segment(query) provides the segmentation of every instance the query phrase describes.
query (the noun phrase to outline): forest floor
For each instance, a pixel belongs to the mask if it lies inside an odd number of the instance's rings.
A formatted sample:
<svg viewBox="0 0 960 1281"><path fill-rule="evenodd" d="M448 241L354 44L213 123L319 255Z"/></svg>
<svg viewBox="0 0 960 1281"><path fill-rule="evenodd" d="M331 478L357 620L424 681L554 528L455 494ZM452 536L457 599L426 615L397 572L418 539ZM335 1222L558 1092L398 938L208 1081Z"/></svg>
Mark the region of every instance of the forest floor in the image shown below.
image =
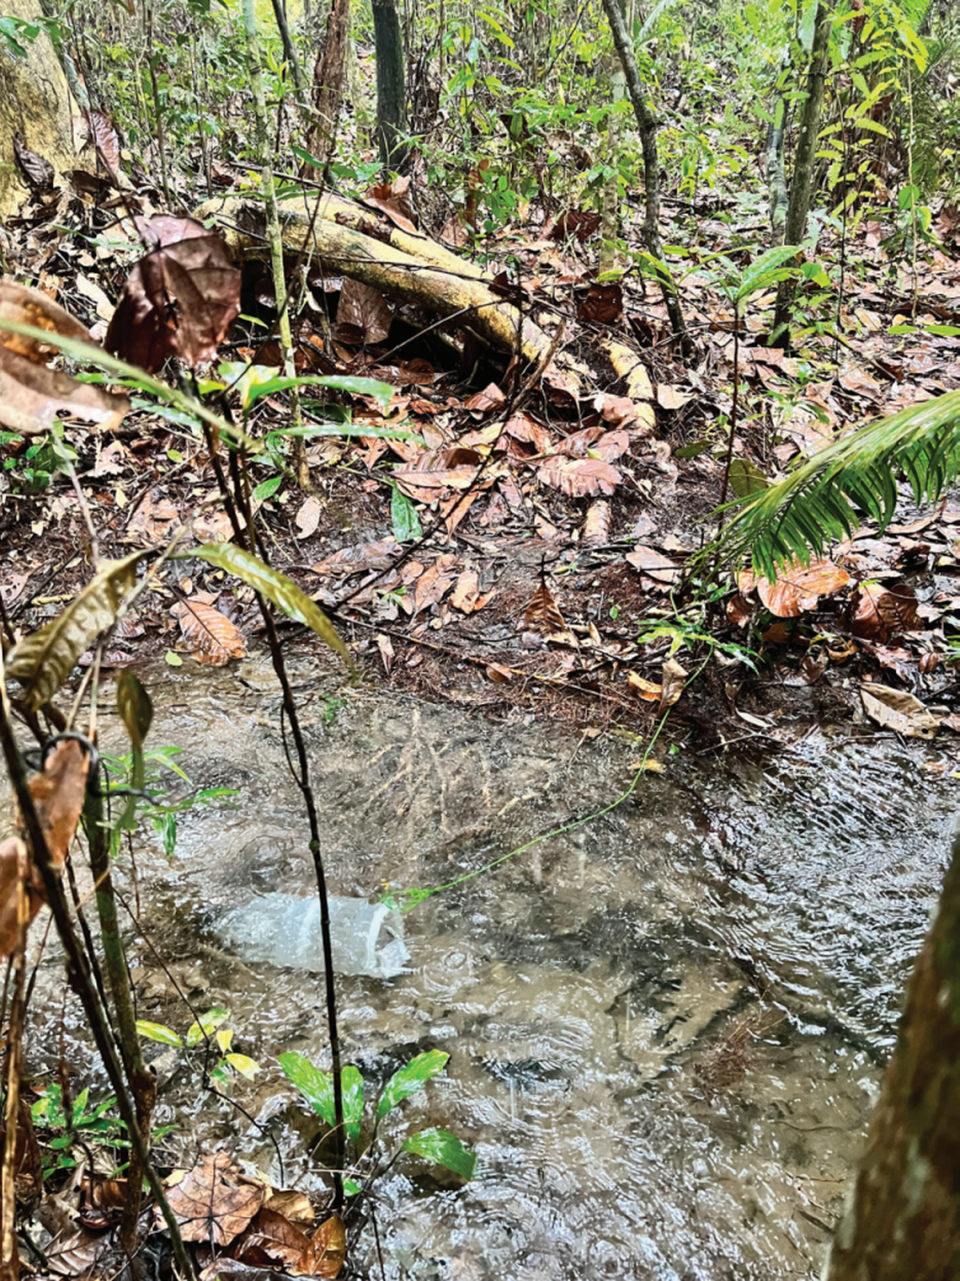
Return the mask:
<svg viewBox="0 0 960 1281"><path fill-rule="evenodd" d="M701 674L683 693L670 723L705 749L776 737L778 725L869 718L891 731L927 737L960 729L960 684L955 676L960 620L960 499L920 513L908 505L883 535L868 521L827 560L786 573L774 584L724 572L711 581L692 560L717 529L733 394L734 311L708 268L690 270L680 288L694 349L683 358L671 345L660 295L628 273L619 285L596 284L597 216L570 210L462 247L520 285L524 306L550 331L563 322L562 347L582 375L579 391L514 381L507 357L443 336L434 318L326 278L308 279L314 303L294 318L299 372L374 377L396 389L388 405L369 395L338 393L332 412L358 428L397 429L404 437L328 435L309 443L311 487L304 492L281 456L251 466L254 494L272 562L331 614L368 678L493 715L557 717L591 728L643 733L678 696L678 671ZM774 478L796 458L875 418L960 386L960 339L948 331L958 323L960 214L944 208L935 224L939 241L913 269L867 221L847 253L847 293L836 315L844 340L807 336L794 356L764 345L772 295L753 299L739 334L739 424L732 454ZM161 545L185 522L199 541L231 537L204 443L188 424L146 405L107 433L67 427L77 479L58 472L35 438L8 443L0 484L3 606L20 634L58 613L90 577L91 526L103 557ZM106 666L119 667L166 655L168 662L226 662L257 642L259 621L249 588L226 585L221 571L196 560L167 573L167 587L144 594L111 639ZM129 265L95 201L73 192L52 207L39 202L8 227L10 264L102 337ZM751 233L717 203L694 216L702 259ZM278 348L246 335L221 345L221 358L277 368ZM260 399L248 429L263 438L289 424L289 406L280 394ZM271 316L262 267L246 268L242 311L247 319ZM638 366L619 382L601 356L611 339L636 351ZM198 628L184 601L216 611L224 622ZM755 254L745 248L729 255L741 269Z"/></svg>

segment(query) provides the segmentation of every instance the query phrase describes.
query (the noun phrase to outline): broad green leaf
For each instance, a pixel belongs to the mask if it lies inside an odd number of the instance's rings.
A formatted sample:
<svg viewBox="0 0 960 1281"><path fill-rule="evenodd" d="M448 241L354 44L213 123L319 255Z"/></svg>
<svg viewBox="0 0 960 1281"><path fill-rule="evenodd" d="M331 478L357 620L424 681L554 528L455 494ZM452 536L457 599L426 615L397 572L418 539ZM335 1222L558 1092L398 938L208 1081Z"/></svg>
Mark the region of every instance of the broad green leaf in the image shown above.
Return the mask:
<svg viewBox="0 0 960 1281"><path fill-rule="evenodd" d="M397 1071L387 1083L378 1102L376 1114L377 1123L404 1099L422 1088L428 1080L443 1070L449 1058L447 1053L437 1050L431 1050L417 1056Z"/></svg>
<svg viewBox="0 0 960 1281"><path fill-rule="evenodd" d="M172 1029L166 1026L143 1020L136 1020L136 1027L138 1034L144 1038L164 1044L181 1047L183 1042L180 1036Z"/></svg>
<svg viewBox="0 0 960 1281"><path fill-rule="evenodd" d="M362 1190L361 1185L351 1179L343 1179L343 1188L345 1195L350 1196L358 1195Z"/></svg>
<svg viewBox="0 0 960 1281"><path fill-rule="evenodd" d="M18 679L25 687L24 701L30 711L35 711L54 696L69 676L78 659L91 645L99 633L114 623L122 600L135 587L137 563L149 553L140 551L116 561L107 562L96 576L67 607L61 614L24 639L13 650L6 664L6 675Z"/></svg>
<svg viewBox="0 0 960 1281"><path fill-rule="evenodd" d="M466 1180L470 1180L474 1174L477 1158L454 1134L441 1129L430 1129L413 1134L404 1142L402 1150L420 1156L449 1169Z"/></svg>
<svg viewBox="0 0 960 1281"><path fill-rule="evenodd" d="M768 488L769 482L763 472L749 460L741 458L734 458L731 462L729 473L729 485L734 494L740 499Z"/></svg>
<svg viewBox="0 0 960 1281"><path fill-rule="evenodd" d="M248 551L228 543L209 543L185 552L175 553L172 559L199 558L235 575L273 603L287 616L309 627L329 646L342 656L349 669L353 670L353 663L348 650L332 623L318 606L299 587L283 574L273 569Z"/></svg>
<svg viewBox="0 0 960 1281"><path fill-rule="evenodd" d="M394 386L377 380L355 376L305 376L295 377L274 376L252 384L245 389L245 408L253 405L257 399L293 388L308 386L320 386L353 394L366 395L376 399L381 408L385 412L396 390Z"/></svg>
<svg viewBox="0 0 960 1281"><path fill-rule="evenodd" d="M801 252L797 246L777 246L766 251L744 270L740 282L735 291L734 297L737 302L743 301L757 291L768 287L789 273L782 273L778 270Z"/></svg>
<svg viewBox="0 0 960 1281"><path fill-rule="evenodd" d="M284 1052L277 1057L283 1072L315 1112L332 1128L336 1123L332 1078L332 1074L323 1072L303 1056L295 1052Z"/></svg>
<svg viewBox="0 0 960 1281"><path fill-rule="evenodd" d="M363 1078L356 1066L348 1065L342 1069L341 1076L345 1129L348 1138L355 1143L359 1140L363 1115Z"/></svg>
<svg viewBox="0 0 960 1281"><path fill-rule="evenodd" d="M234 1052L226 1055L226 1061L239 1073L248 1079L253 1079L260 1068L258 1063L247 1056Z"/></svg>
<svg viewBox="0 0 960 1281"><path fill-rule="evenodd" d="M276 476L267 479L256 486L253 491L253 498L258 503L266 501L276 493L282 484L282 476Z"/></svg>
<svg viewBox="0 0 960 1281"><path fill-rule="evenodd" d="M398 542L412 541L422 537L422 527L416 510L411 500L395 485L393 489L391 503L391 516L393 533Z"/></svg>
<svg viewBox="0 0 960 1281"><path fill-rule="evenodd" d="M212 1035L216 1030L229 1016L229 1010L218 1007L214 1007L201 1016L199 1020L191 1025L186 1035L186 1046L191 1047L196 1046L202 1040Z"/></svg>

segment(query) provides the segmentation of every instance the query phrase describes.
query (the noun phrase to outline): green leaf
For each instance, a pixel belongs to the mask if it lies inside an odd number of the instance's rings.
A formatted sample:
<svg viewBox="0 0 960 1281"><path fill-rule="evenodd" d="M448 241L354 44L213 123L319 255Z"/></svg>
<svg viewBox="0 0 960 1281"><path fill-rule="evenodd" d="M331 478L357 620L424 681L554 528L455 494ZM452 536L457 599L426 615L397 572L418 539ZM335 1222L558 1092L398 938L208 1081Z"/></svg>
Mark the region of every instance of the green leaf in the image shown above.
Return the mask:
<svg viewBox="0 0 960 1281"><path fill-rule="evenodd" d="M350 1196L358 1195L362 1190L361 1185L351 1179L343 1179L343 1188L345 1195Z"/></svg>
<svg viewBox="0 0 960 1281"><path fill-rule="evenodd" d="M259 503L267 500L275 494L282 484L282 476L276 476L263 481L254 488L253 495L254 500Z"/></svg>
<svg viewBox="0 0 960 1281"><path fill-rule="evenodd" d="M822 554L832 540L847 536L859 525L861 511L867 510L884 529L895 513L897 500L896 475L905 473L917 505L933 503L960 473L960 391L954 391L902 411L837 440L806 461L800 461L782 481L744 500L717 541L705 548L701 557L735 563L750 555L755 571L773 580L778 567L797 559L806 564L812 555Z"/></svg>
<svg viewBox="0 0 960 1281"><path fill-rule="evenodd" d="M375 398L384 414L396 390L394 386L378 380L355 376L331 376L273 377L250 386L246 391L246 407L251 406L259 398L296 387L312 385Z"/></svg>
<svg viewBox="0 0 960 1281"><path fill-rule="evenodd" d="M303 1056L294 1052L284 1052L277 1057L283 1072L317 1114L332 1128L336 1123L332 1079L332 1074L323 1072Z"/></svg>
<svg viewBox="0 0 960 1281"><path fill-rule="evenodd" d="M174 651L168 650L165 654L165 661L167 665L176 668L183 666L183 659Z"/></svg>
<svg viewBox="0 0 960 1281"><path fill-rule="evenodd" d="M342 1069L341 1078L345 1129L348 1138L355 1143L359 1140L363 1114L363 1078L356 1066L348 1065Z"/></svg>
<svg viewBox="0 0 960 1281"><path fill-rule="evenodd" d="M245 1055L233 1052L235 1053L229 1053L225 1056L226 1060L235 1070L248 1079L253 1079L260 1068L257 1062Z"/></svg>
<svg viewBox="0 0 960 1281"><path fill-rule="evenodd" d="M164 1044L181 1047L183 1042L180 1036L172 1029L166 1026L142 1020L136 1020L136 1027L138 1034L144 1038Z"/></svg>
<svg viewBox="0 0 960 1281"><path fill-rule="evenodd" d="M766 251L744 270L734 296L735 301L741 302L757 291L764 289L793 273L780 271L784 264L796 257L800 250L797 246L775 246Z"/></svg>
<svg viewBox="0 0 960 1281"><path fill-rule="evenodd" d="M418 433L391 427L387 428L373 427L363 424L354 424L343 422L328 422L324 423L307 424L298 428L284 428L275 430L277 435L295 437L368 437L376 439L408 440L424 444L422 437ZM313 407L321 411L326 407L319 402L313 402L304 400L303 408Z"/></svg>
<svg viewBox="0 0 960 1281"><path fill-rule="evenodd" d="M199 558L235 575L273 603L287 616L309 627L329 646L342 656L349 669L353 671L353 663L348 650L331 622L323 612L299 587L283 574L266 565L262 560L243 549L228 543L209 543L185 552L175 553L172 559Z"/></svg>
<svg viewBox="0 0 960 1281"><path fill-rule="evenodd" d="M740 499L768 488L769 482L764 473L749 460L741 458L734 458L731 462L729 473L729 485L735 495Z"/></svg>
<svg viewBox="0 0 960 1281"><path fill-rule="evenodd" d="M395 485L393 489L391 503L391 515L393 534L398 542L412 541L422 537L422 527L416 510L411 500Z"/></svg>
<svg viewBox="0 0 960 1281"><path fill-rule="evenodd" d="M194 1022L190 1027L186 1035L186 1043L187 1047L193 1047L212 1035L215 1031L229 1016L229 1010L219 1007L214 1007L201 1016L199 1020Z"/></svg>
<svg viewBox="0 0 960 1281"><path fill-rule="evenodd" d="M404 1099L422 1088L428 1080L443 1070L449 1058L447 1053L436 1050L431 1050L417 1056L397 1071L387 1083L377 1104L376 1119L377 1124Z"/></svg>
<svg viewBox="0 0 960 1281"><path fill-rule="evenodd" d="M119 560L106 562L100 571L59 616L26 637L14 648L6 664L6 675L20 680L25 687L24 702L30 711L36 711L54 696L69 676L81 654L90 647L97 635L115 622L122 601L136 584L136 565L149 553L140 551Z"/></svg>
<svg viewBox="0 0 960 1281"><path fill-rule="evenodd" d="M403 1145L402 1150L420 1156L449 1169L466 1180L470 1180L474 1174L477 1158L456 1136L447 1131L438 1128L418 1132L410 1136Z"/></svg>

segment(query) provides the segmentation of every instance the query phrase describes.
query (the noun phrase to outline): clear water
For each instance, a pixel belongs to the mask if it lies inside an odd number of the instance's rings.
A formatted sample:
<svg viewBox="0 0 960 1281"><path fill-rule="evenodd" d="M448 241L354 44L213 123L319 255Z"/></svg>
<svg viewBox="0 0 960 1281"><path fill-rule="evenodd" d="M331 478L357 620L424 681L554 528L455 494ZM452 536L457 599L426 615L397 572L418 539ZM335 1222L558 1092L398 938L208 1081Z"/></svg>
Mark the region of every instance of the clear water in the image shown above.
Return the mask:
<svg viewBox="0 0 960 1281"><path fill-rule="evenodd" d="M698 756L693 742L609 816L543 842L492 871L427 900L403 919L408 971L387 979L355 974L338 979L345 1060L359 1065L372 1092L410 1055L437 1046L451 1055L445 1075L403 1106L384 1135L390 1152L411 1128L442 1125L476 1147L479 1176L465 1188L433 1181L401 1161L377 1185L373 1200L388 1277L548 1280L601 1277L681 1281L817 1276L893 1038L900 995L940 883L956 787L937 744L903 747L862 730L833 737L818 733L761 764ZM304 821L277 730L277 691L269 672L251 662L242 672L157 676L152 743L177 743L195 784L237 786L239 804L186 815L173 864L154 846L137 858L140 918L169 973L137 942L140 1016L184 1028L190 1023L173 983L199 1008L230 1006L239 1049L264 1065L256 1083L238 1082L235 1096L280 1146L286 1185L322 1187L323 1173L305 1148L318 1126L279 1074L274 1056L292 1048L327 1066L322 978L306 969L273 967L245 956L242 937L225 948L217 922L259 895L306 893L313 881ZM455 880L536 835L591 813L626 787L637 748L544 725L505 726L434 707L347 692L327 725L333 685L306 663L294 672L307 722L330 893L352 897ZM229 1147L280 1181L275 1149L258 1128L199 1090L196 1072L180 1066L163 1094L163 1117L191 1116L173 1147L187 1161L201 1145ZM34 1026L66 1026L68 1040L81 1040L79 1014L52 983L38 987ZM369 1224L353 1246L357 1275L380 1276Z"/></svg>

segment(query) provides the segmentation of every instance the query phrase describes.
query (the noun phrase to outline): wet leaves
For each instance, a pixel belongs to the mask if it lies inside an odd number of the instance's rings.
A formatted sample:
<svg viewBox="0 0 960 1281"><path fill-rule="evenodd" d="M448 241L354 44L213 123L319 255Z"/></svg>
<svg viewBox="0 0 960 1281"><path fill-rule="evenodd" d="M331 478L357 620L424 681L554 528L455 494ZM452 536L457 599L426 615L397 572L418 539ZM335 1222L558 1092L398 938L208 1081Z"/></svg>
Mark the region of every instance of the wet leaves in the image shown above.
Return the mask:
<svg viewBox="0 0 960 1281"><path fill-rule="evenodd" d="M194 598L175 603L170 612L179 620L185 648L198 662L211 666L224 666L232 660L245 657L247 652L246 641L236 625L215 608Z"/></svg>
<svg viewBox="0 0 960 1281"><path fill-rule="evenodd" d="M224 1153L205 1157L193 1170L182 1172L168 1188L167 1200L177 1218L184 1240L222 1247L228 1245L248 1227L260 1209L265 1196L265 1186L245 1180L233 1161Z"/></svg>
<svg viewBox="0 0 960 1281"><path fill-rule="evenodd" d="M940 724L939 718L932 715L916 697L904 691L872 683L861 687L861 697L865 713L879 725L906 736L928 739L935 736Z"/></svg>

